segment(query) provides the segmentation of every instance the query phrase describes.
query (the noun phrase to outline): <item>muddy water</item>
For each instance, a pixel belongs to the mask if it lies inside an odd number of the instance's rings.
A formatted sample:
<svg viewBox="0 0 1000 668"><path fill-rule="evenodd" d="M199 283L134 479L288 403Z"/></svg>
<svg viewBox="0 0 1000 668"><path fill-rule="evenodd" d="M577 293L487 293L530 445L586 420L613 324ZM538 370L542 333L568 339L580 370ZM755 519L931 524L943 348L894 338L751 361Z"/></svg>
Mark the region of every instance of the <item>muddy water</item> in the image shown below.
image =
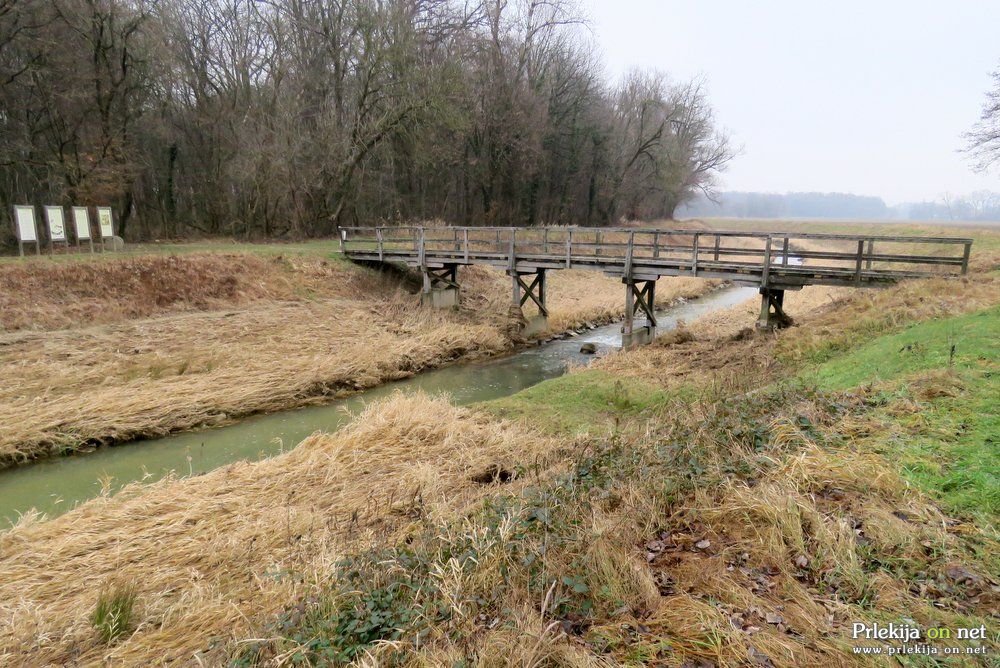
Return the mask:
<svg viewBox="0 0 1000 668"><path fill-rule="evenodd" d="M24 467L0 471L0 527L6 526L32 507L52 516L65 512L78 503L97 496L105 486L112 492L136 480L156 481L173 471L180 475L199 474L237 460L268 457L290 448L314 432L339 430L365 404L397 391L410 392L447 393L456 404L467 404L507 396L538 383L564 374L570 365L585 364L591 357L578 352L583 342L595 343L600 354L620 347L620 324L611 324L565 340L553 341L507 357L486 362L451 366L378 387L324 405L249 417L231 425L136 442L121 446L101 449L86 455L50 459ZM674 329L680 320L689 321L708 313L740 303L757 293L754 288L728 288L660 312L659 333Z"/></svg>

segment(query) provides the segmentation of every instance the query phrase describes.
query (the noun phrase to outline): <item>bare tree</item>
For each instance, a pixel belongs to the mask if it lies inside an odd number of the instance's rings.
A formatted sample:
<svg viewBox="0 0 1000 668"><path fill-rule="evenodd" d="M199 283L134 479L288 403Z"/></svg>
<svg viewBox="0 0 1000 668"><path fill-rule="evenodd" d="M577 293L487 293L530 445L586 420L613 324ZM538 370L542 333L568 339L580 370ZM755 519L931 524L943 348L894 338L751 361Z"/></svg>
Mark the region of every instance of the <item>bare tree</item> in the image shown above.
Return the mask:
<svg viewBox="0 0 1000 668"><path fill-rule="evenodd" d="M677 85L659 73L635 72L614 88L603 77L599 58L586 35L574 0L0 0L0 205L29 201L115 204L126 233L132 237L210 235L253 237L325 235L342 222L435 218L471 224L611 224L623 217L666 217L695 192L710 192L713 177L734 155L727 138L716 131L706 95L698 82Z"/></svg>
<svg viewBox="0 0 1000 668"><path fill-rule="evenodd" d="M967 146L965 150L970 153L978 169L985 170L1000 160L1000 68L992 74L993 82L993 89L987 92L980 119L970 132L966 133Z"/></svg>

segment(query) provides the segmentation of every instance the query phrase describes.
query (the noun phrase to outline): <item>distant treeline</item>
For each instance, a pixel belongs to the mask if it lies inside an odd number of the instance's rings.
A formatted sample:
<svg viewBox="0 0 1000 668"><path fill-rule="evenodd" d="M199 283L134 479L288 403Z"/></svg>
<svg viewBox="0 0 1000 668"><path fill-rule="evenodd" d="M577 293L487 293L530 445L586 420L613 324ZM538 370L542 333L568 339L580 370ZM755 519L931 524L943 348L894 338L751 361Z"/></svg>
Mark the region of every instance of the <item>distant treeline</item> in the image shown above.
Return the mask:
<svg viewBox="0 0 1000 668"><path fill-rule="evenodd" d="M330 234L337 224L433 219L469 224L569 223L604 226L624 218L670 217L680 204L710 187L713 175L734 156L726 136L715 129L710 104L699 82L673 82L661 73L639 71L609 83L574 0L156 0L0 0L0 203L6 220L12 204L113 204L121 231L130 239L192 235L303 236Z"/></svg>
<svg viewBox="0 0 1000 668"><path fill-rule="evenodd" d="M679 217L795 218L822 218L895 220L1000 220L1000 194L989 191L978 191L966 196L956 197L945 195L934 201L905 203L890 207L879 197L863 196L846 193L766 193L725 191L714 194L711 199L702 194L685 204L676 211Z"/></svg>

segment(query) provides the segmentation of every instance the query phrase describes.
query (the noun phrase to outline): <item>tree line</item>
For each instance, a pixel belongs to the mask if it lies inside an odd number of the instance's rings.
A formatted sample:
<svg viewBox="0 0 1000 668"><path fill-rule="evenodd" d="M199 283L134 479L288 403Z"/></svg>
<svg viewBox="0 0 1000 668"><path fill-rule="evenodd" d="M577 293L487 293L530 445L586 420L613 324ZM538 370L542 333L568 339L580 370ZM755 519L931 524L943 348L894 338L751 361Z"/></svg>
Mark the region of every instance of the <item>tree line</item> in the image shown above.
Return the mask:
<svg viewBox="0 0 1000 668"><path fill-rule="evenodd" d="M750 218L836 218L883 219L892 216L892 211L882 198L845 193L795 192L777 193L725 191L714 193L711 197L701 196L691 198L678 211L678 215L684 217L727 217Z"/></svg>
<svg viewBox="0 0 1000 668"><path fill-rule="evenodd" d="M933 201L905 202L889 207L882 198L845 193L772 193L725 191L713 193L711 198L700 195L683 204L676 212L678 217L722 217L768 219L823 218L830 219L938 221L1000 221L1000 194L986 189L959 196L945 193Z"/></svg>
<svg viewBox="0 0 1000 668"><path fill-rule="evenodd" d="M120 229L132 239L210 235L246 237L304 237L330 234L339 224L437 219L470 225L612 224L624 219L671 217L678 206L711 187L712 178L735 154L729 138L717 128L701 81L675 82L660 72L635 70L613 83L607 78L574 1L563 0L0 0L0 203L8 213L15 203L108 204L114 206Z"/></svg>

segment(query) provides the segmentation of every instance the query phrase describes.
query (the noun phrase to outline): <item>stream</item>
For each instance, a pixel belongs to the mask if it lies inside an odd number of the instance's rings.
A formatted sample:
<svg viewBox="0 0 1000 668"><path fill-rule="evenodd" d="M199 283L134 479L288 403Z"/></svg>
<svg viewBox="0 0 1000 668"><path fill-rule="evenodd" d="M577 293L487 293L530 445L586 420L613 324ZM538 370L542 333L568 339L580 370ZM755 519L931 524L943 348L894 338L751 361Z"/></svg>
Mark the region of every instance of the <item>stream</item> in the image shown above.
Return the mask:
<svg viewBox="0 0 1000 668"><path fill-rule="evenodd" d="M105 485L112 493L126 484L140 480L155 481L173 472L183 476L199 474L238 460L264 458L291 448L316 431L333 432L346 424L365 404L398 391L449 395L452 402L464 405L508 396L550 378L561 376L573 365L585 365L593 356L578 352L583 342L596 343L598 356L620 347L620 323L613 323L566 339L556 340L504 357L484 362L459 364L425 372L408 379L388 383L326 404L251 416L229 425L133 442L125 445L101 448L89 454L51 458L32 464L0 471L0 529L15 521L32 507L51 516L62 514L79 503L99 495ZM678 321L689 322L705 314L738 304L757 294L757 289L730 287L659 312L659 334L676 328Z"/></svg>

